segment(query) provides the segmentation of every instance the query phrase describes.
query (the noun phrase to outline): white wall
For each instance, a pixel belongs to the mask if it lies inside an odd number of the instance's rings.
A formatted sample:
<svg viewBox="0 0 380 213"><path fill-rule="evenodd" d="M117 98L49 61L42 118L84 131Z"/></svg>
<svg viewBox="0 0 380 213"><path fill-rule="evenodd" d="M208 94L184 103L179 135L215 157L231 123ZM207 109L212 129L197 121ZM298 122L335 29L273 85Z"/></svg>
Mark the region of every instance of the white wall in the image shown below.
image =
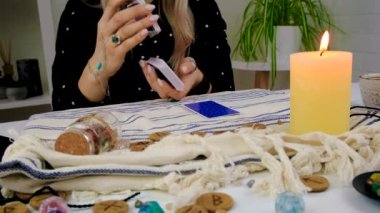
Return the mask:
<svg viewBox="0 0 380 213"><path fill-rule="evenodd" d="M242 14L246 5L249 0L215 0L218 4L220 11L227 24L227 29L228 41L232 50L233 50L237 43L238 39L238 33L241 23L242 18ZM242 71L238 70L234 70L234 75L235 87L237 90L253 88L254 84L254 76L253 72Z"/></svg>
<svg viewBox="0 0 380 213"><path fill-rule="evenodd" d="M333 49L352 51L354 54L353 79L358 81L358 75L369 72L380 72L379 66L380 58L380 0L325 0L326 3L332 11L337 25L345 31L345 34L337 33L333 39Z"/></svg>
<svg viewBox="0 0 380 213"><path fill-rule="evenodd" d="M60 17L63 9L67 1L68 0L37 0L39 13L40 24L41 28L41 32L43 40L43 47L45 59L45 63L47 79L49 79L47 83L48 85L50 96L52 92L52 81L51 83L52 75L52 67L55 55L55 48L56 34Z"/></svg>
<svg viewBox="0 0 380 213"><path fill-rule="evenodd" d="M12 44L12 59L14 67L14 71L17 71L15 61L19 59L36 58L39 60L40 73L44 92L47 93L48 87L47 78L45 68L45 62L42 47L42 42L37 5L36 0L0 0L0 39L10 39ZM0 59L0 65L4 64Z"/></svg>
<svg viewBox="0 0 380 213"><path fill-rule="evenodd" d="M244 9L244 8L249 0L216 0L221 11L222 15L225 20L227 24L227 32L229 40L231 47L235 46L238 40L238 32L241 24L242 16Z"/></svg>
<svg viewBox="0 0 380 213"><path fill-rule="evenodd" d="M331 32L331 49L335 50L350 51L354 53L353 72L353 80L357 81L360 74L368 72L380 72L380 0L323 0L330 11L335 21L336 25L342 29L345 33L343 34L339 32ZM239 28L243 11L246 4L249 0L217 0L223 16L228 24L228 30L229 42L232 48L236 45L237 39L237 35Z"/></svg>

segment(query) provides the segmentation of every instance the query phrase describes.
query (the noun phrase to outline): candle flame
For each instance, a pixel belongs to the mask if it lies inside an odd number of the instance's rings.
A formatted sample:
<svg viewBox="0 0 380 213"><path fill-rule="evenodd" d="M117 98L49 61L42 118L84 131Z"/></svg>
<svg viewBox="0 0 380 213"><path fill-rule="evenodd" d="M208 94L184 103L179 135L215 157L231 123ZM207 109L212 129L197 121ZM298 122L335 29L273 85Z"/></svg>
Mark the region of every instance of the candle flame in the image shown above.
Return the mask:
<svg viewBox="0 0 380 213"><path fill-rule="evenodd" d="M326 51L327 51L329 43L329 32L327 31L326 30L322 37L320 47L321 56L325 50Z"/></svg>

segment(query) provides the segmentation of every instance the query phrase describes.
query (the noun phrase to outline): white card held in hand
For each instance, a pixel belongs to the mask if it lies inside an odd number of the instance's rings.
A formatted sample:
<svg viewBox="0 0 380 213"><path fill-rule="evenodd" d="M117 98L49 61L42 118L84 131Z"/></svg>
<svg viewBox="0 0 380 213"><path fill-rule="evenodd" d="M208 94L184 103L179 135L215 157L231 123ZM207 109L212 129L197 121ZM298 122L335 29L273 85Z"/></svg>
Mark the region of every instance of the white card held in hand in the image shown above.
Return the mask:
<svg viewBox="0 0 380 213"><path fill-rule="evenodd" d="M145 4L145 1L143 0L128 0L119 8L122 9L129 8L139 4ZM160 26L156 23L154 25L148 28L148 32L150 39L161 32L161 30ZM141 19L145 17L138 17L140 18L136 18L136 22L137 21Z"/></svg>
<svg viewBox="0 0 380 213"><path fill-rule="evenodd" d="M152 57L146 62L151 65L162 73L163 75L176 90L181 91L184 89L184 84L181 80L175 73L167 64L165 61L159 58L156 58Z"/></svg>

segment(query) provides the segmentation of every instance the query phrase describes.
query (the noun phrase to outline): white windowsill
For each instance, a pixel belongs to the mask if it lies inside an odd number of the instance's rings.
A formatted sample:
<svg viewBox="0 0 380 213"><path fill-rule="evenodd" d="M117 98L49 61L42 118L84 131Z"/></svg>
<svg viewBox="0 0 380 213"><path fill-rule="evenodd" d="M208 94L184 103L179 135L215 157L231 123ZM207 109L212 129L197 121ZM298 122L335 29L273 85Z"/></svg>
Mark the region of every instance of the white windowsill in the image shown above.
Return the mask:
<svg viewBox="0 0 380 213"><path fill-rule="evenodd" d="M9 109L26 107L42 105L49 104L51 103L51 97L46 95L42 95L44 96L38 96L25 99L21 100L14 100L4 99L0 99L0 110Z"/></svg>
<svg viewBox="0 0 380 213"><path fill-rule="evenodd" d="M271 69L271 65L270 63L258 62L249 62L234 60L232 60L232 68L234 69L246 71L270 71ZM283 63L279 62L277 65L277 70L280 71L288 71L289 69L289 63Z"/></svg>

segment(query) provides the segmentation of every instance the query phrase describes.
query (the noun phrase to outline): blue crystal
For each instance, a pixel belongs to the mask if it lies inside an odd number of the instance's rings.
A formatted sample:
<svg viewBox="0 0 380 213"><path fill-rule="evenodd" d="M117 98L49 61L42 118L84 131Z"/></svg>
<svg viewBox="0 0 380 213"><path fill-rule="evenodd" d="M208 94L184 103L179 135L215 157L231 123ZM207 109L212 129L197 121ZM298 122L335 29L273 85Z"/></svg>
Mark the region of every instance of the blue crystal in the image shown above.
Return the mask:
<svg viewBox="0 0 380 213"><path fill-rule="evenodd" d="M305 211L305 204L303 199L302 196L289 192L282 192L284 193L280 193L276 199L275 207L276 213L304 213Z"/></svg>
<svg viewBox="0 0 380 213"><path fill-rule="evenodd" d="M144 202L139 209L139 213L164 213L163 209L160 206L156 201L147 201L149 202Z"/></svg>

